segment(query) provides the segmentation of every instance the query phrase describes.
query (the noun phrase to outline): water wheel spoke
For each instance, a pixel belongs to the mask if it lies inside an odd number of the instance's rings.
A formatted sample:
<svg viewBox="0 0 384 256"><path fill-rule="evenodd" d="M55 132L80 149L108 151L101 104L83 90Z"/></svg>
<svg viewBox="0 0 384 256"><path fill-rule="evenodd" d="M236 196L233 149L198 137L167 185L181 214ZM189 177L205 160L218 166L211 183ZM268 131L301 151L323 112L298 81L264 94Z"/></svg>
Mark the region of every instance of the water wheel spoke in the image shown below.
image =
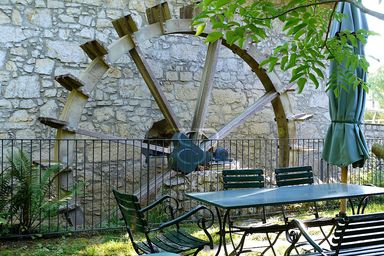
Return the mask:
<svg viewBox="0 0 384 256"><path fill-rule="evenodd" d="M208 106L210 101L213 84L213 77L216 70L217 63L219 51L221 44L221 40L209 44L208 48L202 76L201 83L198 95L191 129L193 133L192 139L196 139L200 137L199 136L200 130L204 127L206 119Z"/></svg>
<svg viewBox="0 0 384 256"><path fill-rule="evenodd" d="M145 59L139 48L136 47L130 51L131 56L148 87L151 93L165 118L170 124L172 128L175 132L180 131L181 126L175 114L171 108L169 103L161 89L160 85Z"/></svg>
<svg viewBox="0 0 384 256"><path fill-rule="evenodd" d="M262 96L244 111L240 114L234 118L223 127L215 134L210 137L209 140L218 140L222 139L228 135L231 132L242 124L255 113L261 110L268 104L279 96L279 93L278 93L274 91L269 91ZM202 143L200 147L204 150L208 150L212 145L211 141L206 143Z"/></svg>

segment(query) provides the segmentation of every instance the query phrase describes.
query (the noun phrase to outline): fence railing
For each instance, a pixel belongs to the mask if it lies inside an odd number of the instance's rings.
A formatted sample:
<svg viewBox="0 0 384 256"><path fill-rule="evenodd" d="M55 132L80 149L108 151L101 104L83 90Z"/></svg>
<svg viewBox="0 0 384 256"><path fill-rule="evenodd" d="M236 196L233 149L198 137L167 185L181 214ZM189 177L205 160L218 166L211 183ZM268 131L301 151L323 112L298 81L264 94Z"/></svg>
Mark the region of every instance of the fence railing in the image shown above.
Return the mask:
<svg viewBox="0 0 384 256"><path fill-rule="evenodd" d="M120 220L115 201L112 194L112 187L127 193L136 193L144 205L161 195L168 194L178 198L186 211L194 203L184 198L184 192L222 190L221 170L229 169L264 168L267 186L274 186L273 170L279 166L279 140L273 139L218 140L209 142L217 152L210 150L203 163L198 163L195 171L182 173L185 164L195 161L192 155L185 154L185 161L177 162L174 157L175 149L171 141L119 140L66 140L33 139L29 140L0 140L0 237L20 236L27 234L55 234L121 228L123 224ZM290 141L289 166L311 165L317 182L339 182L339 168L328 164L321 157L324 141L320 139L299 139ZM380 186L384 185L382 161L371 155L364 167L350 170L350 182L362 184L371 183ZM54 149L59 147L72 153L73 161L57 163L55 159L62 159ZM374 142L382 143L380 140L368 139L369 148ZM22 151L24 158L19 156Z"/></svg>

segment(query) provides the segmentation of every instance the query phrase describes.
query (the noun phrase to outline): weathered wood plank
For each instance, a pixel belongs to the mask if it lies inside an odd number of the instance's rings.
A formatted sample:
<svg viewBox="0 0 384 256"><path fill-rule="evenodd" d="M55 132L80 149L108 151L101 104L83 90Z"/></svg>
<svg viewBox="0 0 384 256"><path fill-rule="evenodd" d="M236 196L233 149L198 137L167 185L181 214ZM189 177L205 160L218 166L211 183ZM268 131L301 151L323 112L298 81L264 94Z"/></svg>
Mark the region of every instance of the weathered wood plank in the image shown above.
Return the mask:
<svg viewBox="0 0 384 256"><path fill-rule="evenodd" d="M151 196L152 194L156 192L156 189L160 188L160 187L163 183L176 175L176 172L172 171L167 171L151 179L148 183L143 185L137 190L133 193L136 195L142 200L146 199L146 198Z"/></svg>
<svg viewBox="0 0 384 256"><path fill-rule="evenodd" d="M213 77L216 70L217 62L218 61L219 49L221 45L221 40L209 44L205 62L200 86L198 95L191 129L192 133L192 139L198 139L202 128L204 127L206 119L208 107L211 98L211 94L213 86Z"/></svg>
<svg viewBox="0 0 384 256"><path fill-rule="evenodd" d="M177 118L164 94L158 81L149 66L139 48L136 47L130 51L131 56L148 87L151 93L164 116L166 120L170 123L170 125L175 132L180 132L181 126Z"/></svg>
<svg viewBox="0 0 384 256"><path fill-rule="evenodd" d="M229 122L215 134L208 139L211 140L217 140L221 139L225 137L231 132L242 124L250 117L258 111L259 111L263 108L273 100L279 96L279 93L272 91L266 93L257 100L243 112ZM208 150L211 145L212 141L208 143L203 143L199 146L204 150Z"/></svg>

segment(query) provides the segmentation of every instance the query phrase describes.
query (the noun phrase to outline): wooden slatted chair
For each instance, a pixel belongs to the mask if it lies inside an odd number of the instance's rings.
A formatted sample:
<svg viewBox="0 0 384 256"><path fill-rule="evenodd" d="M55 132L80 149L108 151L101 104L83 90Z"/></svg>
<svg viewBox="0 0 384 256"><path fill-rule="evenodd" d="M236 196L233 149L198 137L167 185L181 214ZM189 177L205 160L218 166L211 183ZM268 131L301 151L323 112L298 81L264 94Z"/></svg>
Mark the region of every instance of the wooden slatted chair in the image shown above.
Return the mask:
<svg viewBox="0 0 384 256"><path fill-rule="evenodd" d="M275 169L275 173L276 183L278 187L284 186L297 185L305 185L314 184L313 172L311 166L298 166L296 167L287 167L279 168Z"/></svg>
<svg viewBox="0 0 384 256"><path fill-rule="evenodd" d="M309 185L314 184L313 172L311 166L298 166L294 167L284 167L275 169L275 176L277 187L288 186L305 185ZM314 211L313 213L316 219L320 217L318 212L316 203L313 204ZM288 223L288 218L289 218L286 214L285 208L283 206L283 211L285 222Z"/></svg>
<svg viewBox="0 0 384 256"><path fill-rule="evenodd" d="M311 166L297 166L295 167L284 167L275 169L275 175L276 183L278 187L284 186L288 186L309 185L314 184L314 177L313 172ZM315 216L311 219L304 220L305 224L309 227L318 227L325 238L319 243L327 242L329 243L328 239L331 234L333 230L332 228L330 232L324 232L323 226L330 225L334 225L334 219L325 217L320 218L317 204L314 201L310 214ZM288 214L284 206L282 208L285 223L288 225L291 218Z"/></svg>
<svg viewBox="0 0 384 256"><path fill-rule="evenodd" d="M302 255L310 255L315 256L319 255L326 256L336 255L343 256L357 256L368 255L373 256L384 255L384 212L379 213L360 215L355 215L336 218L337 224L332 238L332 242L329 249L325 249L315 242L313 238L307 232L305 224L298 220L292 220L293 227L298 229L295 234L294 244L296 242L303 236L313 248L315 252L311 253L301 254ZM289 256L294 247L293 243L284 254Z"/></svg>
<svg viewBox="0 0 384 256"><path fill-rule="evenodd" d="M232 244L236 251L245 252L244 247L245 240L246 236L252 234L261 233L266 235L269 245L262 253L262 256L267 250L271 249L274 255L277 255L273 247L277 240L279 236L285 229L281 225L269 223L266 222L266 212L264 207L262 207L262 214L260 223L256 223L251 225L244 226L235 224L232 218L229 215L229 228L231 236L231 240ZM233 189L264 188L265 182L264 173L262 169L234 169L230 170L223 170L223 190ZM233 233L238 233L243 234L238 245L236 245L232 236ZM276 233L276 236L272 241L269 233Z"/></svg>
<svg viewBox="0 0 384 256"><path fill-rule="evenodd" d="M178 201L169 196L164 196L158 200L144 208L141 208L137 196L128 194L121 193L113 189L113 193L125 223L130 240L135 250L139 255L143 254L163 252L196 254L206 246L213 248L213 240L207 229L212 226L214 219L212 211L204 206L201 205L196 207L184 214L175 218L175 212L178 207ZM150 228L148 222L145 218L145 214L150 210L163 205L163 210L169 213L172 220L165 222L154 228ZM199 218L198 225L204 232L208 239L204 240L197 238L180 228L180 223L185 220L189 219L193 215ZM139 242L134 239L134 233L140 233L144 235L144 240ZM203 215L197 216L199 211ZM172 206L173 203L177 207Z"/></svg>

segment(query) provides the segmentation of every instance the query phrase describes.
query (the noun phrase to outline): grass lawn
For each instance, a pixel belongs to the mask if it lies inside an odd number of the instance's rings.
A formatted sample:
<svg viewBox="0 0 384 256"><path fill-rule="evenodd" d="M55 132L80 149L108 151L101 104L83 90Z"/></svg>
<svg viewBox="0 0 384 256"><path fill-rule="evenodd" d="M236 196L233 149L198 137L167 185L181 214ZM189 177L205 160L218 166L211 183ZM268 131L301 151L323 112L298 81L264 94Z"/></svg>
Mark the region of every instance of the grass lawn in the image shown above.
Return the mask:
<svg viewBox="0 0 384 256"><path fill-rule="evenodd" d="M96 255L100 256L113 255L124 255L131 256L136 255L125 232L112 232L110 233L91 235L80 235L72 236L68 235L60 238L43 239L12 241L0 241L0 255L22 255L43 256L48 255L52 256L71 255ZM286 248L287 243L283 234L276 246L277 254L282 255ZM254 235L247 238L247 244L256 245L261 243L264 239L263 235ZM371 203L366 210L367 213L372 212L384 211L384 204L379 204ZM322 213L323 216L334 216L338 211L335 209L328 210ZM195 235L204 237L204 233L199 231L191 226L188 231L195 234ZM217 227L210 230L216 245L218 244L218 236L216 235ZM214 255L215 249L201 252L199 255L206 256ZM246 255L258 255L258 253L250 253Z"/></svg>

